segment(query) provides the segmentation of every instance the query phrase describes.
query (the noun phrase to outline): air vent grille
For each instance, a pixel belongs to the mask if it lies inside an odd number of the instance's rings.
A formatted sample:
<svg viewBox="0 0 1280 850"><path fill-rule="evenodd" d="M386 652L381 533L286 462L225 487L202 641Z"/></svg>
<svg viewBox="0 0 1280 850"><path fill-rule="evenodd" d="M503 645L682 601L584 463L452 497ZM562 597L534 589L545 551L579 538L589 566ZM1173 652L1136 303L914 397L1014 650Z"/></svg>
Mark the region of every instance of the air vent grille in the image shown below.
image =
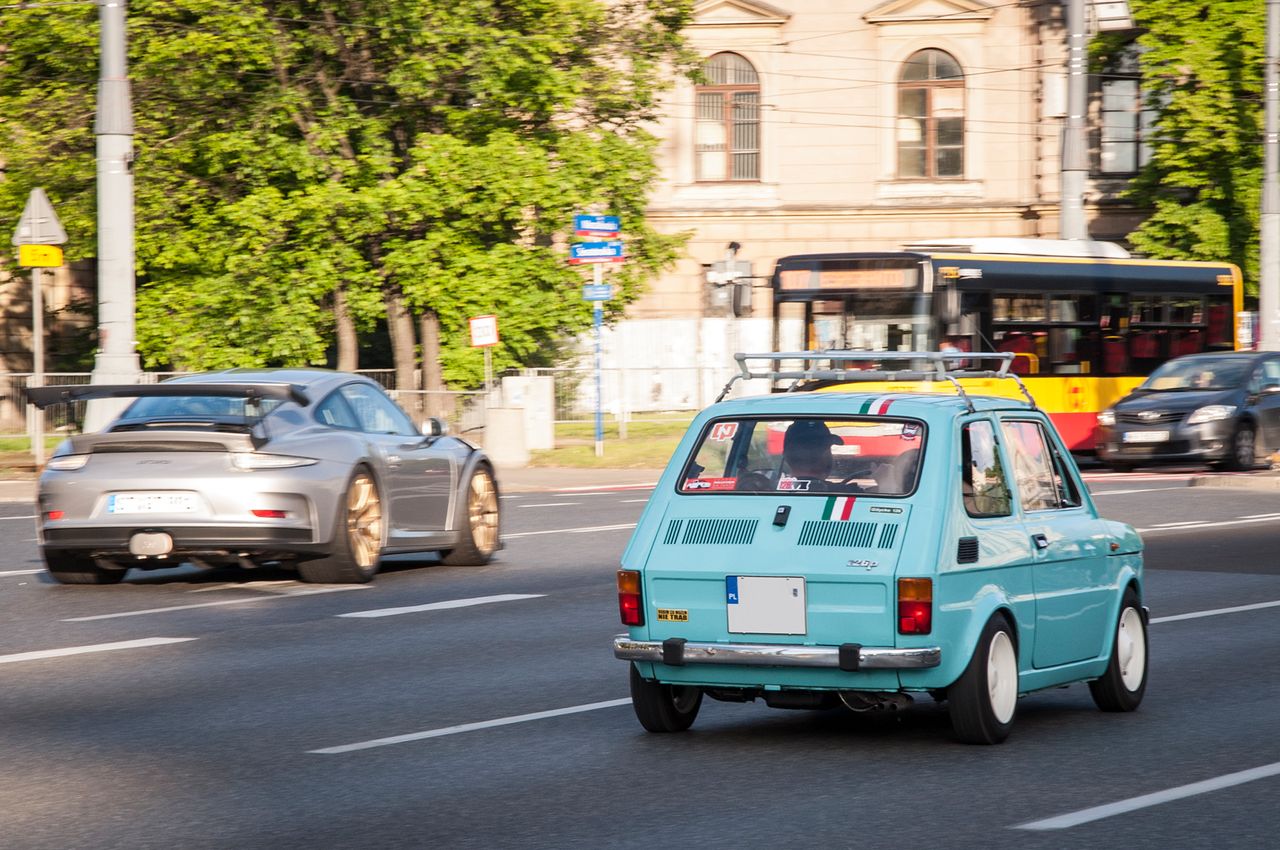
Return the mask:
<svg viewBox="0 0 1280 850"><path fill-rule="evenodd" d="M892 548L896 538L897 524L887 524L883 526L872 522L822 521L806 521L801 528L798 545L807 546L828 546L833 547ZM879 530L879 539L877 543L877 530Z"/></svg>
<svg viewBox="0 0 1280 850"><path fill-rule="evenodd" d="M752 542L759 523L754 520L692 519L686 521L680 541L682 545L748 545ZM668 537L672 533L669 528Z"/></svg>
<svg viewBox="0 0 1280 850"><path fill-rule="evenodd" d="M976 563L979 558L979 542L977 537L964 537L959 539L957 554L957 563L963 564L970 563Z"/></svg>
<svg viewBox="0 0 1280 850"><path fill-rule="evenodd" d="M679 539L680 532L685 521L677 519L670 522L664 540L664 544L669 545L675 544Z"/></svg>

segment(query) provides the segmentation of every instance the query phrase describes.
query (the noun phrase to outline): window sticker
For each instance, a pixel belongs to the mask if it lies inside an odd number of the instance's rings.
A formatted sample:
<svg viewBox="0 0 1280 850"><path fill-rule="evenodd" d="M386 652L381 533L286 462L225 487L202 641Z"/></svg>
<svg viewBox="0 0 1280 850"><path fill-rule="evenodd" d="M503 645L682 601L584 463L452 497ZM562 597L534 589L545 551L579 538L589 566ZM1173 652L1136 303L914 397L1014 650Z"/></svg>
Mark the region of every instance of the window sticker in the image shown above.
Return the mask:
<svg viewBox="0 0 1280 850"><path fill-rule="evenodd" d="M808 479L804 479L783 475L778 482L776 490L781 491L808 491L811 483Z"/></svg>
<svg viewBox="0 0 1280 850"><path fill-rule="evenodd" d="M901 437L904 441L910 441L914 440L919 436L921 428L920 423L905 423L902 428Z"/></svg>
<svg viewBox="0 0 1280 850"><path fill-rule="evenodd" d="M738 429L738 422L720 422L713 425L709 436L710 440L720 442L731 440L735 435Z"/></svg>
<svg viewBox="0 0 1280 850"><path fill-rule="evenodd" d="M682 489L689 491L731 491L735 489L738 481L737 477L720 477L718 478L691 478L686 480Z"/></svg>

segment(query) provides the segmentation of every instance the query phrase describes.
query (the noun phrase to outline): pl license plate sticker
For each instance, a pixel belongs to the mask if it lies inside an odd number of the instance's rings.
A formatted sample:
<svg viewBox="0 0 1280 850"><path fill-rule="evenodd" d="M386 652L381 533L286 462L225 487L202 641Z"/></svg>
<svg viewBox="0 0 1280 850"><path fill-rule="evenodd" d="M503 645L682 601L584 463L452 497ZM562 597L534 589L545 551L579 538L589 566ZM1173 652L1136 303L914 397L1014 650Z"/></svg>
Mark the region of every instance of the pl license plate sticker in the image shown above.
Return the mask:
<svg viewBox="0 0 1280 850"><path fill-rule="evenodd" d="M731 491L735 489L738 481L737 477L720 477L718 478L692 478L685 481L682 489L686 491Z"/></svg>
<svg viewBox="0 0 1280 850"><path fill-rule="evenodd" d="M731 440L737 432L738 428L738 423L734 422L721 422L713 425L709 436L712 441L722 442Z"/></svg>

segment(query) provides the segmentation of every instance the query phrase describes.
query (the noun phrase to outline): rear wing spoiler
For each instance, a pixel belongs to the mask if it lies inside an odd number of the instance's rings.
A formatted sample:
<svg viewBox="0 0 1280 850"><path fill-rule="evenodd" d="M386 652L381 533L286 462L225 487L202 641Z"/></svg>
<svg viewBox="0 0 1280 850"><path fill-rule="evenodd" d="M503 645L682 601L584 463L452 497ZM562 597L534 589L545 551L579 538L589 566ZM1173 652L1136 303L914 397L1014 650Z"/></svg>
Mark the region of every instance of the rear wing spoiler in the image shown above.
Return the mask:
<svg viewBox="0 0 1280 850"><path fill-rule="evenodd" d="M178 397L219 397L242 398L255 401L269 399L294 402L302 407L311 402L301 385L283 383L267 384L196 383L167 382L156 384L113 385L108 384L68 385L25 388L27 398L35 406L42 409L55 404L98 399L121 398Z"/></svg>
<svg viewBox="0 0 1280 850"><path fill-rule="evenodd" d="M895 381L935 381L952 383L971 411L975 408L958 379L965 378L1012 379L1034 409L1036 403L1018 376L1008 370L1016 355L1010 352L897 352L830 350L812 350L799 352L739 353L734 355L740 372L731 378L715 401L722 401L737 380L763 379L771 381L790 380L795 382L787 391L794 391L804 381L870 382ZM976 361L996 361L1000 364L994 369L959 368L958 364ZM875 363L879 368L870 369L838 367L849 363ZM802 368L781 369L781 361L802 361ZM749 363L760 361L772 364L771 368L753 370ZM883 369L886 361L904 363L903 369ZM827 363L826 367L818 367L817 363Z"/></svg>

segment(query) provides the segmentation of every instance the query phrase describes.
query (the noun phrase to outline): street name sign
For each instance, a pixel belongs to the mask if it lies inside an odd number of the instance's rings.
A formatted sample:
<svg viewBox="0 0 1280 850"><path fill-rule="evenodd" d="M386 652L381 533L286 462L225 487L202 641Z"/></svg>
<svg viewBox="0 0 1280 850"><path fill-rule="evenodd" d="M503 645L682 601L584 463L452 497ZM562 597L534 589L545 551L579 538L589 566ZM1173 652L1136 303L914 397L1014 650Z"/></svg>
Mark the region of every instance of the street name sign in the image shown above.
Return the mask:
<svg viewBox="0 0 1280 850"><path fill-rule="evenodd" d="M624 247L622 241L605 241L601 242L586 242L571 245L569 261L571 265L594 263L620 263L624 261Z"/></svg>
<svg viewBox="0 0 1280 850"><path fill-rule="evenodd" d="M616 237L621 234L619 216L605 215L575 215L574 220L575 234L582 236L593 236L606 239Z"/></svg>
<svg viewBox="0 0 1280 850"><path fill-rule="evenodd" d="M612 295L612 286L609 284L585 284L583 287L583 298L588 301L606 301L611 299Z"/></svg>
<svg viewBox="0 0 1280 850"><path fill-rule="evenodd" d="M485 315L469 318L471 343L472 347L485 347L499 344L499 336L496 315Z"/></svg>

